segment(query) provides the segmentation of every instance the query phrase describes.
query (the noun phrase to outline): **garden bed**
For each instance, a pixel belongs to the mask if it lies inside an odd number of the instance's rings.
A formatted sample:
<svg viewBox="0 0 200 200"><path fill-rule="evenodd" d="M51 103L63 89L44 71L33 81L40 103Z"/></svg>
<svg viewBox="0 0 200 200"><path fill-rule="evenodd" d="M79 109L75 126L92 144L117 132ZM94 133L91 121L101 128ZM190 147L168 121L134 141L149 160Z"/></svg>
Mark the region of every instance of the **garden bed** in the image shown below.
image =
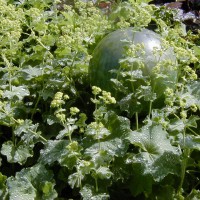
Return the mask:
<svg viewBox="0 0 200 200"><path fill-rule="evenodd" d="M199 1L180 1L176 2L156 1L127 1L117 2L105 1L99 2L36 0L0 0L0 159L0 199L7 200L58 200L71 199L98 200L102 199L151 200L191 200L200 199L200 163L199 153L200 149L200 89L199 72L200 62ZM118 75L106 79L107 75L97 82L105 82L110 86L103 88L91 81L91 73L90 69L92 60L96 58L94 66L100 61L94 56L103 54L94 53L102 39L117 30L129 30L130 26L136 31L148 29L158 35L162 45L152 50L152 55L162 55L167 49L172 49L174 59L158 59L153 65L149 74L145 72L144 66L148 66L148 62L143 62L146 58L142 53L144 42L137 45L127 38L123 38L123 42L130 44L124 47L126 51L117 58L117 68L107 71ZM169 69L176 74L176 79L168 79L172 75L165 72ZM101 63L98 69L95 74L101 73ZM159 85L164 85L163 89L158 92ZM108 52L109 47L102 50Z"/></svg>

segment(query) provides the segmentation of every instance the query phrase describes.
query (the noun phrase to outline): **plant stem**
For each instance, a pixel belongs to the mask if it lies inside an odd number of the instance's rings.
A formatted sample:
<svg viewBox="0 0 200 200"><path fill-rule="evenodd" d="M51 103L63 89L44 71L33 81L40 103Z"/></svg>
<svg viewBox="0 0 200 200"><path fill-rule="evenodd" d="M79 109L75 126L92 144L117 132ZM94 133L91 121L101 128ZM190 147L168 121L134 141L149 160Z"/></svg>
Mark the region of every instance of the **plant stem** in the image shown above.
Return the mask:
<svg viewBox="0 0 200 200"><path fill-rule="evenodd" d="M41 98L40 94L37 99L36 104L35 103L34 109L31 115L31 120L33 120L33 117L36 111L38 105Z"/></svg>
<svg viewBox="0 0 200 200"><path fill-rule="evenodd" d="M140 129L139 128L138 117L138 112L135 113L136 123L136 130Z"/></svg>
<svg viewBox="0 0 200 200"><path fill-rule="evenodd" d="M199 136L199 134L198 134L189 127L186 128L191 131L195 136Z"/></svg>
<svg viewBox="0 0 200 200"><path fill-rule="evenodd" d="M149 108L149 117L150 117L152 109L152 101L150 101Z"/></svg>
<svg viewBox="0 0 200 200"><path fill-rule="evenodd" d="M95 189L96 187L96 192L98 192L98 182L96 177L95 180L95 187L96 185Z"/></svg>
<svg viewBox="0 0 200 200"><path fill-rule="evenodd" d="M12 83L11 77L12 79L11 68L12 67L10 62L8 60L4 54L2 54L3 61L4 61L8 69L9 75L9 89L11 93L12 91L12 84L11 81Z"/></svg>
<svg viewBox="0 0 200 200"><path fill-rule="evenodd" d="M71 132L69 135L69 139L70 143L72 143Z"/></svg>
<svg viewBox="0 0 200 200"><path fill-rule="evenodd" d="M184 128L183 135L183 158L181 166L181 179L178 191L178 192L181 196L183 183L184 182L186 169L187 167L187 163L190 153L190 149L186 148L185 145L185 133L186 135L185 130Z"/></svg>

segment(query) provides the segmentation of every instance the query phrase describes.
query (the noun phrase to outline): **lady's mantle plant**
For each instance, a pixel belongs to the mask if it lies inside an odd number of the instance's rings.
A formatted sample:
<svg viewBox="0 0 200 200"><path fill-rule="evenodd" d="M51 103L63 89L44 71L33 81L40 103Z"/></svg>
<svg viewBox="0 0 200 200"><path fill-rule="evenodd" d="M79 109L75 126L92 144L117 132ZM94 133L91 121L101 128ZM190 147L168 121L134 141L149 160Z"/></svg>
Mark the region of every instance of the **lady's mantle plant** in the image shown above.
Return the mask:
<svg viewBox="0 0 200 200"><path fill-rule="evenodd" d="M0 145L0 199L21 200L50 199L158 199L162 200L177 199L200 199L199 184L199 161L200 139L199 135L200 83L197 75L199 64L200 53L198 44L199 34L194 34L190 31L186 32L182 24L174 19L175 11L152 5L147 1L132 1L113 3L110 12L104 13L98 7L98 3L77 1L61 6L62 1L40 0L9 1L0 0ZM90 84L88 77L88 68L92 53L98 42L107 34L120 28L125 28L132 26L139 28L151 28L165 39L166 47L173 47L177 60L179 79L174 88L167 87L164 93L163 107L155 110L154 103L156 96L148 82L146 86L139 87L136 93L129 93L120 101L116 100L109 92ZM134 106L140 104L141 98L148 102L151 106L147 115L137 114ZM125 81L133 81L133 79L124 79L131 74L120 71L121 83L113 80L118 87L119 91L123 91ZM129 69L129 62L128 58L123 62L123 67Z"/></svg>

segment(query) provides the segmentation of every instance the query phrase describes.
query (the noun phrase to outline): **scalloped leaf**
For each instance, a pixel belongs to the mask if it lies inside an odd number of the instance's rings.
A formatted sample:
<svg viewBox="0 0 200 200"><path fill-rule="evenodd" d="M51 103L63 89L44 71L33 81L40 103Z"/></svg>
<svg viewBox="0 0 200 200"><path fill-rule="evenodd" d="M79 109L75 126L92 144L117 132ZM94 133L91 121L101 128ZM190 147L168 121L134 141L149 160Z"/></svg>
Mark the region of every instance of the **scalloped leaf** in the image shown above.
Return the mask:
<svg viewBox="0 0 200 200"><path fill-rule="evenodd" d="M109 154L108 155L119 157L125 155L129 146L129 142L127 139L128 134L131 132L130 126L130 122L127 118L116 115L117 114L113 112L109 112L105 115L103 123L105 127L109 132L110 134L104 139L100 140L100 142L89 139L91 138L86 137L84 138L83 143L84 146L86 150L85 149L85 154L93 158L94 155L99 153L100 150L105 151Z"/></svg>
<svg viewBox="0 0 200 200"><path fill-rule="evenodd" d="M39 161L40 162L43 164L47 164L51 165L52 164L56 161L57 161L61 158L62 154L65 154L67 150L66 148L68 144L68 141L66 140L48 140L48 141L45 145L44 150L43 148L40 152L40 156Z"/></svg>
<svg viewBox="0 0 200 200"><path fill-rule="evenodd" d="M51 200L56 198L57 194L54 188L55 185L53 177L53 173L45 168L43 165L38 164L30 168L23 169L19 172L17 172L15 177L9 177L7 181L8 191L10 199L11 200L31 200L40 199Z"/></svg>
<svg viewBox="0 0 200 200"><path fill-rule="evenodd" d="M12 141L6 141L2 146L1 150L1 154L6 156L7 157L7 161L11 163L17 163L21 164L21 165L25 163L27 159L28 158L33 156L33 145L28 146L28 145L23 144L19 145L14 145Z"/></svg>
<svg viewBox="0 0 200 200"><path fill-rule="evenodd" d="M13 99L14 97L20 99L18 100L22 100L25 96L29 96L30 94L29 90L27 86L12 86L12 89L10 90L5 90L5 92L3 94L3 98Z"/></svg>
<svg viewBox="0 0 200 200"><path fill-rule="evenodd" d="M180 171L180 164L181 162L179 149L176 147L172 146L168 137L169 136L166 130L163 129L161 125L151 126L146 125L139 131L134 131L130 134L129 139L131 143L139 148L140 153L136 154L132 160L133 163L137 163L141 165L142 167L143 175L150 174L151 174L154 180L156 181L160 181L164 179L168 174L174 174L179 175Z"/></svg>

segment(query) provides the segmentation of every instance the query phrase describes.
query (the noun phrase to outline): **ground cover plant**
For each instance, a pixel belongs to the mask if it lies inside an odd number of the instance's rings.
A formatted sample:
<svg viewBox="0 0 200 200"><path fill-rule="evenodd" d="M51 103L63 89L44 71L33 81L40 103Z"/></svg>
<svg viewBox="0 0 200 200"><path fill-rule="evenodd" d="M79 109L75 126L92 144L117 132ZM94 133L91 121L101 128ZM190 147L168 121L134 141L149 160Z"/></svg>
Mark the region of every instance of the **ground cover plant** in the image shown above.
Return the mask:
<svg viewBox="0 0 200 200"><path fill-rule="evenodd" d="M191 200L200 199L200 134L199 130L200 100L199 62L200 54L199 31L188 28L181 20L177 19L177 10L160 6L156 6L148 1L132 0L112 3L74 1L67 3L63 1L39 0L0 0L0 176L0 199L7 200L36 200L71 199L98 200L103 199L178 200ZM110 79L114 88L120 95L106 91L90 82L90 76L88 71L95 47L107 35L116 30L133 26L139 30L145 28L152 30L161 36L166 49L172 47L177 62L161 61L154 66L155 80L163 80L169 76L160 69L169 67L177 73L177 80L173 85L166 83L161 100L152 86L152 79L147 75L141 73L142 62L138 62L138 69L132 69L132 63L139 58L135 53L141 46L133 45L126 52L121 60L117 78ZM126 85L134 86L136 80L143 83L133 88ZM144 104L146 109L141 109Z"/></svg>

